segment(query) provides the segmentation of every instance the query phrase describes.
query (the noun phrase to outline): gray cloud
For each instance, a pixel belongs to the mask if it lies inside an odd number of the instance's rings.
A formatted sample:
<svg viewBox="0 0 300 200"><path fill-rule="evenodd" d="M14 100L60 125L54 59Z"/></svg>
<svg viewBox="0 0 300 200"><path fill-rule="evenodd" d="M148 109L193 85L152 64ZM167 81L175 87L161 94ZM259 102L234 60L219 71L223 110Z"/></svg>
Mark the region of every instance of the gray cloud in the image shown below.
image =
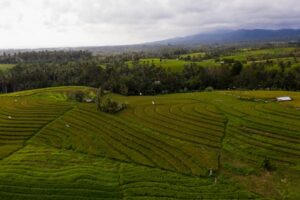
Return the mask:
<svg viewBox="0 0 300 200"><path fill-rule="evenodd" d="M0 0L0 8L4 8L10 6L10 1L8 0Z"/></svg>
<svg viewBox="0 0 300 200"><path fill-rule="evenodd" d="M268 28L272 29L283 28L300 28L300 4L299 0L196 0L99 0L41 0L37 1L33 0L24 0L23 6L26 10L20 9L15 9L13 15L18 16L19 22L16 20L14 26L16 30L19 23L23 23L29 26L35 18L38 25L37 29L44 29L44 32L49 31L48 40L53 37L49 34L64 33L66 38L62 35L56 37L64 41L68 41L72 44L71 38L81 37L79 40L81 45L102 44L134 43L162 39L171 37L187 35L213 30L220 29L259 28ZM0 5L1 9L5 9L14 8L9 4L21 1L15 0L0 0ZM33 10L35 17L27 17ZM5 27L4 21L0 21L0 27Z"/></svg>
<svg viewBox="0 0 300 200"><path fill-rule="evenodd" d="M170 35L170 37L180 34L188 34L192 32L202 32L207 30L223 28L279 28L285 25L297 27L300 25L294 19L300 19L300 3L296 0L254 0L250 1L240 0L225 0L221 1L211 0L151 0L124 0L99 1L89 0L81 2L82 6L74 8L73 12L78 16L78 22L82 24L108 24L118 26L125 26L136 29L136 32L147 35L147 32L140 31L140 28L145 29L151 32L156 32L157 36L164 35ZM159 30L167 31L166 28L170 29L170 32L166 34L160 32ZM289 22L293 20L292 24Z"/></svg>

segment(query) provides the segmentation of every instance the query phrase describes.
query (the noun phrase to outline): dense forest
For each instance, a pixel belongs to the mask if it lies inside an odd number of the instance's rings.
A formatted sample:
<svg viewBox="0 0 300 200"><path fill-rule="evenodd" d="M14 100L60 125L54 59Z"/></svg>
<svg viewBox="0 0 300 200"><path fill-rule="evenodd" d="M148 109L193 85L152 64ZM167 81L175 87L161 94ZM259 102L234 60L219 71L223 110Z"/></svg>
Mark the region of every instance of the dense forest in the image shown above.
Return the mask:
<svg viewBox="0 0 300 200"><path fill-rule="evenodd" d="M292 66L291 60L281 61L278 65L272 60L273 56L265 56L261 62L251 62L247 65L243 62L233 59L220 59L220 55L227 55L238 50L233 47L221 48L207 49L205 56L200 58L188 56L180 59L193 61L184 66L183 71L179 72L158 66L151 62L138 62L143 58L154 56L145 52L140 52L126 53L114 55L94 55L85 51L56 51L30 52L10 54L3 54L0 58L0 63L15 63L16 66L4 72L0 70L0 91L3 93L44 87L59 86L77 85L97 87L101 86L107 90L125 95L154 94L205 90L208 87L216 89L272 89L299 90L300 86L300 65ZM162 49L156 56L162 59L179 59L181 55L189 51L180 47L175 49ZM204 59L214 59L223 63L219 66L204 67L195 62ZM290 52L286 53L284 52L275 57L293 56L296 64L298 55ZM132 61L130 66L127 61ZM251 61L251 57L247 58Z"/></svg>
<svg viewBox="0 0 300 200"><path fill-rule="evenodd" d="M7 64L24 63L28 63L43 62L41 63L50 62L61 62L76 61L84 59L91 59L92 55L93 54L87 51L36 51L30 51L28 52L23 52L7 53L3 52L3 53L0 57L0 64Z"/></svg>

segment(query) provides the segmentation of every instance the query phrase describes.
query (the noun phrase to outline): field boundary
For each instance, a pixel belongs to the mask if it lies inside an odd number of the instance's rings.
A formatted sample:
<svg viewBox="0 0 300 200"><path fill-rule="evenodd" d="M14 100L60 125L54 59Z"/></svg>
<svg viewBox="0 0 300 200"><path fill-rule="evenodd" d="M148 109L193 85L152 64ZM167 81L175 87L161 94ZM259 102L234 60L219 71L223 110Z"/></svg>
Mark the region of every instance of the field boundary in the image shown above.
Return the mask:
<svg viewBox="0 0 300 200"><path fill-rule="evenodd" d="M228 125L230 120L228 118L224 124L224 130L223 134L221 138L220 149L218 157L218 170L220 171L222 166L221 161L223 146L224 139L226 138Z"/></svg>
<svg viewBox="0 0 300 200"><path fill-rule="evenodd" d="M41 132L41 131L57 121L58 120L62 118L62 117L76 108L76 106L71 106L73 107L68 108L66 111L59 115L55 118L47 123L43 126L38 129L31 137L27 139L25 143L27 143L33 138Z"/></svg>
<svg viewBox="0 0 300 200"><path fill-rule="evenodd" d="M37 129L35 133L31 134L33 135L31 136L25 141L24 142L23 146L22 146L9 154L1 159L1 161L8 159L10 157L27 146L29 141L41 132L42 130L58 120L66 114L76 108L76 106L74 106L67 109L67 110L60 115L59 115L55 118L52 120L51 120L47 123L38 129Z"/></svg>

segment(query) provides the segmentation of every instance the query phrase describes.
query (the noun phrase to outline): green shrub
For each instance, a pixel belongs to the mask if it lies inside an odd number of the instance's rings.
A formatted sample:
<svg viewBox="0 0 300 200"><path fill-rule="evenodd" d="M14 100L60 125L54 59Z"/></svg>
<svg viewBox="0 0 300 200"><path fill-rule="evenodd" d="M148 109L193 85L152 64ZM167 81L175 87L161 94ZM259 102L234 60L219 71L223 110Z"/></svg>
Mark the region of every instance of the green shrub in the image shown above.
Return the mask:
<svg viewBox="0 0 300 200"><path fill-rule="evenodd" d="M68 94L68 98L73 101L82 102L84 101L85 93L82 91L73 91L75 92L70 92L72 93Z"/></svg>
<svg viewBox="0 0 300 200"><path fill-rule="evenodd" d="M205 90L207 92L213 92L214 90L214 88L210 86L208 87L206 87Z"/></svg>
<svg viewBox="0 0 300 200"><path fill-rule="evenodd" d="M96 98L97 109L103 112L114 114L112 113L116 113L126 108L127 107L126 104L120 103L115 101L108 97L105 97L105 93L103 89L100 87L97 92L97 100Z"/></svg>
<svg viewBox="0 0 300 200"><path fill-rule="evenodd" d="M126 108L127 107L126 104L120 103L115 101L110 98L105 98L99 105L98 109L103 112L110 113L116 113Z"/></svg>
<svg viewBox="0 0 300 200"><path fill-rule="evenodd" d="M270 171L275 170L275 166L272 165L269 158L267 157L265 157L262 163L262 168L268 171Z"/></svg>

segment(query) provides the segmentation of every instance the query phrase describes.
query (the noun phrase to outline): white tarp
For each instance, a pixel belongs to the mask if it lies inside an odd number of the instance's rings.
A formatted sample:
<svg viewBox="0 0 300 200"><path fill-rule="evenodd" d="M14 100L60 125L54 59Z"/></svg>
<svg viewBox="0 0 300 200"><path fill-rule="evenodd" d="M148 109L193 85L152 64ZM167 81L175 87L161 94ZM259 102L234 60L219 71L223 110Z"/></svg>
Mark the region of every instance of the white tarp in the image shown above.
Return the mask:
<svg viewBox="0 0 300 200"><path fill-rule="evenodd" d="M277 101L292 101L292 98L288 96L284 96L286 97L277 97Z"/></svg>

